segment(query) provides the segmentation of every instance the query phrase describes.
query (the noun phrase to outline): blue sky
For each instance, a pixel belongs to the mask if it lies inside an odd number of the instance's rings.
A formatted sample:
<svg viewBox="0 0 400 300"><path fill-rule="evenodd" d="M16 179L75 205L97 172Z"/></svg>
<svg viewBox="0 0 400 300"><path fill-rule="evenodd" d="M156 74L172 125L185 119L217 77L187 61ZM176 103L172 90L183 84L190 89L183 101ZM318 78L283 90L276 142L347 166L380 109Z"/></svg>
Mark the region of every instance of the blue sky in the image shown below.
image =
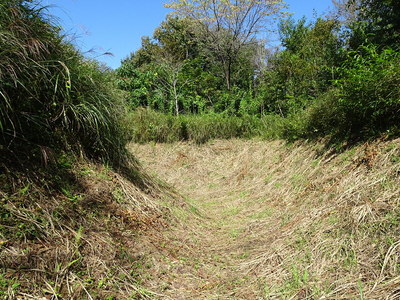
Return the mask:
<svg viewBox="0 0 400 300"><path fill-rule="evenodd" d="M51 6L50 13L57 17L58 21L67 33L72 37L74 42L82 51L93 57L103 62L112 68L117 68L120 64L121 59L125 58L132 52L140 48L142 36L151 36L155 28L163 21L170 10L163 7L163 4L168 0L118 0L110 1L88 0L44 0L43 3ZM294 18L299 18L304 15L310 19L316 14L319 15L326 13L332 7L331 0L286 0L289 7L288 11L294 14ZM105 52L111 52L114 56L106 55L100 55Z"/></svg>

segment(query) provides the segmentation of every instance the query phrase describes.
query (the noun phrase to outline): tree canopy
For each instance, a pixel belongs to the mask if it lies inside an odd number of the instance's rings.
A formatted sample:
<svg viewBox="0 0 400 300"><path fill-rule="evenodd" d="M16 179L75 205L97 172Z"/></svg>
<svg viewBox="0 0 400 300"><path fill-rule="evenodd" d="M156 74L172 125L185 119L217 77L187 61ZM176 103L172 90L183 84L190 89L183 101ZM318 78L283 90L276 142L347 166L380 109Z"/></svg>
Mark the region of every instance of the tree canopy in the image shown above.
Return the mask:
<svg viewBox="0 0 400 300"><path fill-rule="evenodd" d="M293 137L328 134L355 135L369 135L394 126L398 119L399 87L398 52L400 32L399 23L399 2L391 0L336 0L337 12L331 16L317 17L310 21L305 18L296 20L283 14L283 1L174 0L165 6L174 10L152 35L143 39L141 48L124 61L117 73L120 87L129 92L129 101L133 107L144 106L174 115L185 114L220 113L239 116L252 115L260 116L275 115L287 122L286 134ZM270 30L270 20L280 16L279 29L280 46L268 48L258 33ZM384 86L390 87L390 92L386 94Z"/></svg>
<svg viewBox="0 0 400 300"><path fill-rule="evenodd" d="M205 43L207 47L221 65L224 71L224 75L227 89L230 90L232 84L231 80L233 66L238 58L241 48L251 43L255 43L258 32L266 30L268 21L271 21L270 17L277 15L282 12L283 4L282 0L242 0L238 1L214 0L190 1L184 0L175 0L165 6L174 10L173 13L181 17L188 18L198 23L199 36Z"/></svg>

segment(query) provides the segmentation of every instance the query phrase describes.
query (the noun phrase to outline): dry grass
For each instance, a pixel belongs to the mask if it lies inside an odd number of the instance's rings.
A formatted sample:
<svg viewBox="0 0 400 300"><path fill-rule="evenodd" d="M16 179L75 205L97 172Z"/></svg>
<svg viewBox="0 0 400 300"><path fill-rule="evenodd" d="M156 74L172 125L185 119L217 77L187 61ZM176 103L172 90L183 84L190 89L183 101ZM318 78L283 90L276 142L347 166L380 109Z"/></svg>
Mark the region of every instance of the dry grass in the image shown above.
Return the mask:
<svg viewBox="0 0 400 300"><path fill-rule="evenodd" d="M179 195L168 192L153 182L139 188L124 177L102 166L75 161L61 160L62 167L50 173L51 161L44 174L37 171L31 176L5 169L0 178L0 218L0 297L8 299L326 299L398 299L400 282L399 262L400 246L400 148L398 140L361 145L339 154L325 150L322 145L293 144L287 145L279 141L270 142L232 140L218 141L201 146L184 143L131 145L131 151L144 162L145 167L186 195L187 201L181 201Z"/></svg>
<svg viewBox="0 0 400 300"><path fill-rule="evenodd" d="M172 299L400 299L400 178L400 140L376 142L358 146L339 154L323 149L323 145L310 145L302 143L287 145L279 141L268 142L231 140L227 141L218 141L201 146L182 143L168 145L163 144L132 145L131 149L147 167L188 196L190 201L203 216L202 220L185 220L191 223L191 228L176 229L168 239L181 246L172 255L167 251L171 245L166 244L165 256L152 256L156 263L147 271L155 275L144 284Z"/></svg>
<svg viewBox="0 0 400 300"><path fill-rule="evenodd" d="M143 234L150 235L169 225L174 219L168 206L169 196L154 189L145 192L117 173L103 166L75 161L71 163L64 162L65 168L45 169L43 174L37 171L29 175L25 173L13 173L5 168L0 178L1 185L0 194L1 203L0 212L1 221L0 232L0 299L152 299L158 294L142 287L138 273L143 267L141 254L137 251L141 247L139 240ZM147 251L156 248L150 246ZM173 199L175 204L180 199Z"/></svg>

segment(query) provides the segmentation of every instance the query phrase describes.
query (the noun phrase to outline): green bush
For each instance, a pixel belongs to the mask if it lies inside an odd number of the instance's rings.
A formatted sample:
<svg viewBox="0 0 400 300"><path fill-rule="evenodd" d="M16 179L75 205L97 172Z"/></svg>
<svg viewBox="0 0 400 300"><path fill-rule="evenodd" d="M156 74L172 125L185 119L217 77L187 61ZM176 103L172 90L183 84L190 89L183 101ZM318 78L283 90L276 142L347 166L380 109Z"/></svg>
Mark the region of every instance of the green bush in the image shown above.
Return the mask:
<svg viewBox="0 0 400 300"><path fill-rule="evenodd" d="M140 108L130 113L129 118L129 122L132 133L132 138L135 142L142 143L152 141L164 143L170 143L178 141L182 139L184 128L181 123L179 118L153 111L149 109Z"/></svg>
<svg viewBox="0 0 400 300"><path fill-rule="evenodd" d="M400 120L400 53L388 48L379 52L375 46L362 46L356 51L349 51L349 57L341 68L342 78L337 80L334 87L316 99L313 104L304 111L303 118L306 122L303 137L314 137L329 136L335 140L359 140L377 136L383 133L397 134Z"/></svg>
<svg viewBox="0 0 400 300"><path fill-rule="evenodd" d="M330 136L341 137L343 138L348 136L349 123L346 119L345 112L340 102L340 90L333 88L328 91L316 99L313 104L304 111L303 120L304 118L304 137L311 138L315 137Z"/></svg>
<svg viewBox="0 0 400 300"><path fill-rule="evenodd" d="M372 136L398 125L400 121L400 52L390 49L386 49L379 52L376 46L362 46L356 51L349 52L350 57L341 69L342 73L342 78L335 83L340 90L340 95L339 103L349 128L347 129L353 134L358 134L362 136Z"/></svg>

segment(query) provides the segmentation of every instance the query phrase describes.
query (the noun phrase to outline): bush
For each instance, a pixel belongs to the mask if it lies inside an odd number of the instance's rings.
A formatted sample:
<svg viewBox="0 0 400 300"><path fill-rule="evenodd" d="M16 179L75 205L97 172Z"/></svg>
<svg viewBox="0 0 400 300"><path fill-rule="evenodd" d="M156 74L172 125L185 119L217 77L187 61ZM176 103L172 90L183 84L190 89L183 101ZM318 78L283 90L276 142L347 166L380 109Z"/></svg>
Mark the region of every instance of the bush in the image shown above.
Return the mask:
<svg viewBox="0 0 400 300"><path fill-rule="evenodd" d="M328 91L316 99L313 104L304 111L303 117L305 124L305 135L307 138L320 137L324 136L347 137L349 133L349 121L346 119L345 112L340 102L340 90L333 88Z"/></svg>
<svg viewBox="0 0 400 300"><path fill-rule="evenodd" d="M386 49L380 52L378 51L376 46L362 46L356 51L350 53L351 57L347 61L341 69L343 75L342 79L338 80L336 85L340 90L340 97L339 104L344 113L351 133L363 136L372 136L377 134L399 124L400 118L400 52L397 52L392 49Z"/></svg>
<svg viewBox="0 0 400 300"><path fill-rule="evenodd" d="M151 141L165 143L172 143L181 140L184 135L184 127L180 122L179 118L150 110L150 109L139 108L129 114L129 126L132 132L132 138L135 142L142 143Z"/></svg>
<svg viewBox="0 0 400 300"><path fill-rule="evenodd" d="M285 138L291 139L302 138L313 138L329 136L333 142L348 140L354 141L375 137L383 133L398 134L400 119L400 53L388 48L379 53L376 46L361 46L357 51L350 51L348 59L340 69L341 78L335 82L335 86L315 99L305 110L291 115L285 119L282 134Z"/></svg>

